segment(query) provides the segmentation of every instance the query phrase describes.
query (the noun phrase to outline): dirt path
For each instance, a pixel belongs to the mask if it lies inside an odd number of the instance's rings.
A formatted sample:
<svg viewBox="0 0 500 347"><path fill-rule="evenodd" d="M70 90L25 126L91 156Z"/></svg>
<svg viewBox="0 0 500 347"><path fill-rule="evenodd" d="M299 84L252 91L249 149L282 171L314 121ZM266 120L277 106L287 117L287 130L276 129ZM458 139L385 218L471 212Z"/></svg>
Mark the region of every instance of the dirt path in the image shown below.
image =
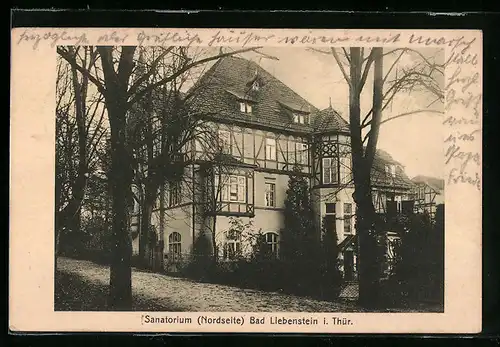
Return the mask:
<svg viewBox="0 0 500 347"><path fill-rule="evenodd" d="M133 290L134 297L158 303L157 307L174 308L178 311L213 312L229 312L233 311L246 312L352 312L359 311L354 304L322 301L292 295L248 289L243 289L224 285L194 282L190 280L159 274L133 270L132 276ZM109 284L109 268L89 261L59 258L57 263L58 271L76 275L87 281L104 285Z"/></svg>

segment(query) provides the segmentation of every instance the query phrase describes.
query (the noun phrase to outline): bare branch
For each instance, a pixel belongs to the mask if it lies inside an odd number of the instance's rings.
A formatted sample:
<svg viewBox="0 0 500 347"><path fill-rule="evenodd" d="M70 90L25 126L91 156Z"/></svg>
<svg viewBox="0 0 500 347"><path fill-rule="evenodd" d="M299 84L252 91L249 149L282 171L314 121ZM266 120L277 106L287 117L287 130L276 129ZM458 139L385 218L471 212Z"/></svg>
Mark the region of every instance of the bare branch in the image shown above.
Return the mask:
<svg viewBox="0 0 500 347"><path fill-rule="evenodd" d="M386 74L383 80L384 84L386 82L388 77L392 71L399 61L406 51L404 50L403 49L401 53L393 63Z"/></svg>
<svg viewBox="0 0 500 347"><path fill-rule="evenodd" d="M77 63L75 57L69 52L63 49L62 47L58 46L57 49L57 53L62 57L72 66L76 69L83 75L84 75L91 81L92 81L99 91L100 92L104 95L106 94L106 90L103 85L99 82L97 78L91 74L89 70L83 67Z"/></svg>
<svg viewBox="0 0 500 347"><path fill-rule="evenodd" d="M311 47L309 47L306 49L311 51L320 53L330 55L331 53L331 51L325 51L317 48Z"/></svg>
<svg viewBox="0 0 500 347"><path fill-rule="evenodd" d="M169 48L164 49L162 53L152 62L149 69L142 76L138 78L136 82L129 88L128 93L129 96L134 94L143 83L155 73L156 73L158 66L161 60L169 53L174 49L174 46L167 47Z"/></svg>
<svg viewBox="0 0 500 347"><path fill-rule="evenodd" d="M362 90L366 81L370 68L374 60L374 49L372 49L367 59L367 62L364 69L361 77L359 86L359 90Z"/></svg>
<svg viewBox="0 0 500 347"><path fill-rule="evenodd" d="M416 114L423 113L444 114L446 113L443 111L434 110L422 109L418 109L420 110L416 110L399 114L395 116L390 117L380 122L380 126L385 123L392 120L411 115ZM371 135L371 130L366 133L363 139L363 144Z"/></svg>
<svg viewBox="0 0 500 347"><path fill-rule="evenodd" d="M347 51L343 46L342 49L346 58L347 59L350 64L351 62L349 55Z"/></svg>
<svg viewBox="0 0 500 347"><path fill-rule="evenodd" d="M420 113L429 113L442 114L446 113L444 111L432 110L414 110L414 111L403 113L386 119L380 122L380 126L381 125L389 121L400 118L402 117Z"/></svg>
<svg viewBox="0 0 500 347"><path fill-rule="evenodd" d="M344 68L339 56L338 55L334 47L331 47L331 52L333 55L346 81L351 88L352 86L352 82L349 77L345 69Z"/></svg>
<svg viewBox="0 0 500 347"><path fill-rule="evenodd" d="M141 98L150 91L175 79L187 71L193 68L208 62L225 57L250 51L254 51L262 47L253 47L251 48L247 48L234 51L217 55L202 59L196 61L185 65L170 75L164 78L157 82L152 84L145 88L137 92L128 103L130 105L134 104L137 100Z"/></svg>

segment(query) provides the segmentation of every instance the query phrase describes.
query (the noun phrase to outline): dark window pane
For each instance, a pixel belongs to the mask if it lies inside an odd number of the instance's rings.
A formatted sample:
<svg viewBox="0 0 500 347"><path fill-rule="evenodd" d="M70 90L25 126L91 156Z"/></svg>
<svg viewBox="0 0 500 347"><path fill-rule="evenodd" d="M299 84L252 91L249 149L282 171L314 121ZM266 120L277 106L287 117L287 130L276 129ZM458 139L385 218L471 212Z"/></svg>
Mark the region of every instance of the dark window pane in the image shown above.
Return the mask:
<svg viewBox="0 0 500 347"><path fill-rule="evenodd" d="M336 211L335 206L336 208L335 204L336 205L335 203L327 203L325 204L326 206L326 213L329 214L334 214Z"/></svg>

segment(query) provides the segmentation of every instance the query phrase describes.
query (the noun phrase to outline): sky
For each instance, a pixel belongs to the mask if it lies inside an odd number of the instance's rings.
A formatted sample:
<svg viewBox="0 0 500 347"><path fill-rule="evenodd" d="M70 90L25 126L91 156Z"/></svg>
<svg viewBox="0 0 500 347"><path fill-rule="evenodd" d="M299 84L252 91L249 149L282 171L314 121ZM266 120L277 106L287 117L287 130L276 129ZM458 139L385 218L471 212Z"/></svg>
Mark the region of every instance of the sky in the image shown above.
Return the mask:
<svg viewBox="0 0 500 347"><path fill-rule="evenodd" d="M277 58L278 60L264 58L256 53L245 53L240 56L259 62L261 66L315 106L321 109L328 107L331 99L332 106L348 121L348 105L349 95L348 86L341 72L332 55L324 54L301 48L262 48L261 52ZM379 139L378 148L385 150L404 166L409 177L423 175L444 178L443 124L441 114L424 112L391 120L381 125ZM417 93L410 95L405 93L398 96L391 105L383 112L383 119L416 110L426 110L431 96ZM371 107L371 95L373 79L369 74L366 84L365 91L362 95L361 107L363 116ZM413 63L411 57L404 56L400 61L401 65ZM384 71L388 71L392 58L388 56L384 61ZM425 55L431 55L440 59L439 53L429 48ZM433 104L432 109L442 111L444 106Z"/></svg>

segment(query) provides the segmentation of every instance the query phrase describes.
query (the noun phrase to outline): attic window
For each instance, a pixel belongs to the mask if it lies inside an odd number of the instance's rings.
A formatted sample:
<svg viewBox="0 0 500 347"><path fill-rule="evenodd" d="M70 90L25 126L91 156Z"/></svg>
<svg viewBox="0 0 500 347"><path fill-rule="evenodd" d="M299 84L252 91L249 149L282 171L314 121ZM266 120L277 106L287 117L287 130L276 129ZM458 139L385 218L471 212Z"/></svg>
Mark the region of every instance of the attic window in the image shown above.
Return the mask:
<svg viewBox="0 0 500 347"><path fill-rule="evenodd" d="M240 111L244 113L252 113L252 105L250 103L243 101L241 101L239 102L240 106Z"/></svg>
<svg viewBox="0 0 500 347"><path fill-rule="evenodd" d="M303 124L307 123L307 116L303 114L299 114L295 113L294 116L294 123Z"/></svg>
<svg viewBox="0 0 500 347"><path fill-rule="evenodd" d="M386 165L385 169L386 173L386 176L391 177L396 177L396 165Z"/></svg>
<svg viewBox="0 0 500 347"><path fill-rule="evenodd" d="M257 91L260 89L260 83L258 81L254 81L252 85L252 90Z"/></svg>

